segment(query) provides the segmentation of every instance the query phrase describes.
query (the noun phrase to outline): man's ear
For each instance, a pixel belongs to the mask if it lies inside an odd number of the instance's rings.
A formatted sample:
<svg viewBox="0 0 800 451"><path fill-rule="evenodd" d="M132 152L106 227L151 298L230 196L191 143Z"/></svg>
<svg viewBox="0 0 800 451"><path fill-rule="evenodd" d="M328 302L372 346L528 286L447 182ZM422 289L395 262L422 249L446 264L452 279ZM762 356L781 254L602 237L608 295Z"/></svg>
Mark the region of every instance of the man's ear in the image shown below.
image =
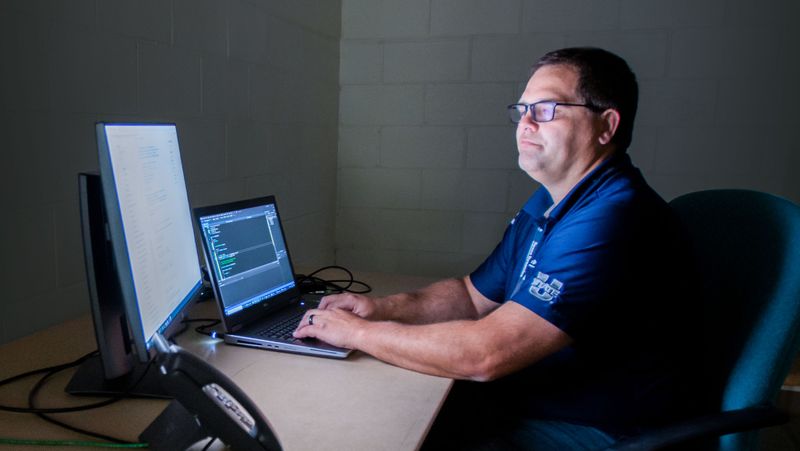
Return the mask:
<svg viewBox="0 0 800 451"><path fill-rule="evenodd" d="M600 120L602 123L602 130L598 138L601 145L607 145L612 139L616 132L620 122L620 115L618 111L614 109L606 109L600 116Z"/></svg>

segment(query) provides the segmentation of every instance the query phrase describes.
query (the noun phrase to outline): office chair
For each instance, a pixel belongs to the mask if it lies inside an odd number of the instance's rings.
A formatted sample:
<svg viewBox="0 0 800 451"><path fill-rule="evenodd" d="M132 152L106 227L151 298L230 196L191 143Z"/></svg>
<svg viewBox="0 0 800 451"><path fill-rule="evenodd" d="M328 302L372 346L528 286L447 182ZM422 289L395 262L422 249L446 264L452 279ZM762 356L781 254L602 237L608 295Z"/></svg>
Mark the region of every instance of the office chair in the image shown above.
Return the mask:
<svg viewBox="0 0 800 451"><path fill-rule="evenodd" d="M789 416L774 407L774 402L800 345L800 207L782 198L759 192L743 190L710 190L683 195L670 202L692 240L700 281L684 281L687 289L703 289L702 305L696 311L702 315L702 355L704 363L698 372L700 387L708 390L712 404L719 412L667 426L617 443L610 449L619 450L661 449L674 446L678 449L719 449L727 451L754 449L757 443L757 429L787 422Z"/></svg>

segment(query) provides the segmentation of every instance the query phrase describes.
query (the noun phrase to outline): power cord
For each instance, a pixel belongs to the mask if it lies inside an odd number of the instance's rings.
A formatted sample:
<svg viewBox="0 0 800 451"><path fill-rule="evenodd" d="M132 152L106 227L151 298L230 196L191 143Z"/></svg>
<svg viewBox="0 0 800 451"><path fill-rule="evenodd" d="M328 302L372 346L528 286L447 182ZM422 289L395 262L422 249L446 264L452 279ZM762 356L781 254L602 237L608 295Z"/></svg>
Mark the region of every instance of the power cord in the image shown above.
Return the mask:
<svg viewBox="0 0 800 451"><path fill-rule="evenodd" d="M61 427L72 431L118 444L137 444L137 443L79 428L51 417L43 413L37 413L35 414L44 420ZM29 394L28 401L30 408L35 408L35 399L37 394L44 385L46 380L57 373L57 371L51 371L41 378L31 390ZM116 402L126 397L133 388L137 386L152 365L154 360L152 358L148 363L147 367L140 377L122 394L113 398L109 399L109 403Z"/></svg>
<svg viewBox="0 0 800 451"><path fill-rule="evenodd" d="M52 408L36 408L9 406L0 404L0 410L21 413L59 413L74 412L101 407L117 401L115 400L106 400L98 402L79 406ZM0 387L36 374L47 373L53 371L57 372L71 367L79 365L92 356L96 355L97 351L95 350L71 362L44 368L33 370L10 377L0 381Z"/></svg>
<svg viewBox="0 0 800 451"><path fill-rule="evenodd" d="M218 332L214 330L210 329L220 324L222 322L218 319L210 318L204 318L190 319L186 318L181 322L186 323L203 322L207 323L196 327L195 331L200 334L209 336L213 338L220 339L224 339L224 333Z"/></svg>
<svg viewBox="0 0 800 451"><path fill-rule="evenodd" d="M79 365L89 358L95 355L98 351L93 351L71 362L34 370L19 374L0 381L0 386L37 374L45 373L34 386L28 394L28 407L21 407L0 405L0 410L21 413L32 413L47 421L66 429L110 442L111 443L100 442L69 440L35 440L8 438L0 438L0 445L55 446L80 446L126 448L143 448L148 444L132 442L79 428L60 421L46 415L50 413L62 413L84 411L112 404L128 396L131 390L142 380L143 375L137 380L122 394L103 401L73 407L41 408L35 406L35 397L49 378L65 369Z"/></svg>
<svg viewBox="0 0 800 451"><path fill-rule="evenodd" d="M334 294L346 292L361 294L369 293L373 290L368 284L362 281L354 279L354 275L351 271L344 267L336 265L329 265L318 269L307 275L301 274L296 274L295 277L296 282L302 292L306 293L325 294ZM347 274L348 278L343 279L328 280L315 276L321 272L330 269L335 269L343 271ZM359 285L363 288L358 289L352 288L355 285ZM338 285L345 282L346 286Z"/></svg>
<svg viewBox="0 0 800 451"><path fill-rule="evenodd" d="M43 413L37 412L36 415L42 419L63 428L86 435L87 435L114 443L130 443L124 440L98 433L81 429L55 419ZM37 394L44 385L45 381L58 372L52 371L42 377L29 392L28 401L29 408L35 409L35 399Z"/></svg>

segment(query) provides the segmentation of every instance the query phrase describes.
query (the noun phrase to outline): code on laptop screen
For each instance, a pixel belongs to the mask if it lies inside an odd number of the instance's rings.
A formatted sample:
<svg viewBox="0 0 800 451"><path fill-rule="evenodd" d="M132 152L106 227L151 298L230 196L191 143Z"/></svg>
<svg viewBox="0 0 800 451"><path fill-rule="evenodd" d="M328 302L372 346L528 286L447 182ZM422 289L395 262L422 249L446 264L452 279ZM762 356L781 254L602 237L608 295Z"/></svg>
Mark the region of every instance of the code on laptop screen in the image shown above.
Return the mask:
<svg viewBox="0 0 800 451"><path fill-rule="evenodd" d="M207 216L200 218L201 230L209 252L209 260L216 277L225 314L230 315L275 296L293 287L295 283L287 255L285 244L274 203Z"/></svg>

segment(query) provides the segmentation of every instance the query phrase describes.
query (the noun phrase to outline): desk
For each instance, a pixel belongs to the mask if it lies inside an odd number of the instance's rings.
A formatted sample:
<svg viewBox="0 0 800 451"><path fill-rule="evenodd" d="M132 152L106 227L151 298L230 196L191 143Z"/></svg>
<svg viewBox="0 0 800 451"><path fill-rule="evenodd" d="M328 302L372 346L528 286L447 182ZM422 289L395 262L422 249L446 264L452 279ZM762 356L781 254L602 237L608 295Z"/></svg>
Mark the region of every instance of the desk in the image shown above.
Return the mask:
<svg viewBox="0 0 800 451"><path fill-rule="evenodd" d="M220 341L196 333L191 329L175 340L182 346L208 361L234 380L254 401L272 424L285 450L412 450L419 447L451 386L453 380L420 374L386 364L358 351L344 361L289 354L225 345ZM0 379L29 370L73 360L96 348L91 319L85 316L0 346ZM130 399L99 409L78 413L60 414L55 417L76 426L131 440L137 440L138 434L167 406L167 401ZM0 412L0 437L84 440L88 438L47 423L33 415ZM412 289L432 282L430 278L361 272L357 277L371 284L378 295ZM51 380L38 398L40 406L59 406L84 404L94 399L66 395L62 390L73 373L69 369ZM5 404L26 406L28 389L38 378L0 388L0 401ZM213 301L197 305L191 316L217 317Z"/></svg>

